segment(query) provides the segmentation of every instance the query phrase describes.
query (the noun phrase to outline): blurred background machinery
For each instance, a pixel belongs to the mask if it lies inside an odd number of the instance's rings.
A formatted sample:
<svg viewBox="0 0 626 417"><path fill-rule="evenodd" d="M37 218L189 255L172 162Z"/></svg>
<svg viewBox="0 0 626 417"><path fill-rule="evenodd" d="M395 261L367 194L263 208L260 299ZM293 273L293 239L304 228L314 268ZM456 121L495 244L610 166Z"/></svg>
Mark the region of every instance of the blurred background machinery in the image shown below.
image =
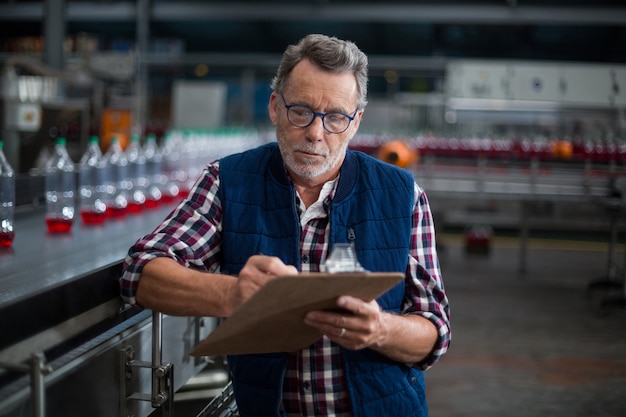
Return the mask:
<svg viewBox="0 0 626 417"><path fill-rule="evenodd" d="M170 208L98 229L77 229L71 238L51 242L37 219L43 184L40 170L56 137L66 137L69 154L77 162L91 135L97 135L104 151L115 135L125 148L133 135L156 135L162 147L168 138L175 138L179 166L188 170L183 176L193 179L204 162L273 139L266 112L270 83L284 47L308 33L319 32L352 40L368 54L370 62L369 101L359 133L350 146L411 171L430 198L438 228L465 232L468 253L488 254L493 234L514 232L525 242L532 231L605 237L610 235L612 252L619 239L626 177L626 6L619 0L561 2L552 0L458 2L454 1L249 1L90 1L56 0L28 2L0 0L0 66L1 70L0 133L8 159L17 172L19 227L16 253L0 255L3 295L1 310L5 318L42 295L66 314L42 321L45 312L27 314L26 334L18 334L6 318L0 331L13 335L0 348L0 389L5 395L0 410L37 410L34 394L40 393L21 373L38 365L50 408L64 403L63 382L84 386L93 401L119 401L119 416L131 410L137 417L165 411L156 397L169 389L178 390L180 400L213 397L227 379L222 362L197 363L184 356L185 348L211 329L212 323L180 322L168 317L156 329L166 329L163 363L158 364L157 335L150 314L139 315L117 301L114 279L127 246ZM101 297L88 304L66 308L67 297L90 282L100 283ZM25 240L39 243L43 263L54 272L48 282L33 272ZM136 364L176 377L174 382L145 375L127 384L118 374L135 369ZM49 337L68 323L84 322L79 332L59 345ZM109 392L86 386L95 373L113 380ZM151 390L160 385L144 403L127 407L126 397ZM75 270L58 264L65 251L77 251ZM519 270L526 267L525 243L519 254ZM86 332L101 319L100 334ZM176 372L164 371L163 365L174 364ZM36 349L27 348L34 339L41 341ZM51 362L36 359L45 352ZM92 340L105 344L95 349ZM616 277L609 264L609 278Z"/></svg>

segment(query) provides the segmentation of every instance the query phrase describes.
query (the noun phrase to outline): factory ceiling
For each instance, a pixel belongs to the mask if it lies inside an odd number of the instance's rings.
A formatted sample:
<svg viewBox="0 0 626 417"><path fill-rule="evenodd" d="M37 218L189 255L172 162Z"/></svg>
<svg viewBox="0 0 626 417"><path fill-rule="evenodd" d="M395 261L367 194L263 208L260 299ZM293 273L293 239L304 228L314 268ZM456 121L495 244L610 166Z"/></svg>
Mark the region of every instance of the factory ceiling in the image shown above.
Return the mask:
<svg viewBox="0 0 626 417"><path fill-rule="evenodd" d="M306 33L319 32L353 40L372 57L372 65L387 66L389 60L411 67L426 69L443 59L464 58L555 60L626 63L626 3L622 0L531 0L463 1L459 0L419 1L325 0L291 1L190 1L140 0L136 2L124 1L66 1L67 33L88 32L97 34L104 44L123 39L134 40L138 35L138 22L147 21L144 29L151 39L179 39L188 54L213 54L236 64L236 56L249 56L251 60L264 56L272 56L268 61L275 65L274 56ZM41 29L42 16L45 12L42 2L0 1L1 37L14 36Z"/></svg>

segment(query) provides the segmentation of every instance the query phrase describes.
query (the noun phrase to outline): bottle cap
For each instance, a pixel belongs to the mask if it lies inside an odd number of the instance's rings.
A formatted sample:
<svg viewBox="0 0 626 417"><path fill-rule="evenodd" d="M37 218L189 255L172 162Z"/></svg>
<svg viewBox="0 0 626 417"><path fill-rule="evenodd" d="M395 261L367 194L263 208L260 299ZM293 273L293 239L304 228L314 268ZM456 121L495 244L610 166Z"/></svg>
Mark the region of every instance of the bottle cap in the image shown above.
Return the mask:
<svg viewBox="0 0 626 417"><path fill-rule="evenodd" d="M64 137L57 137L56 142L56 144L61 145L65 145L66 143L66 138Z"/></svg>
<svg viewBox="0 0 626 417"><path fill-rule="evenodd" d="M98 136L94 135L91 135L89 139L89 143L94 144L94 143L98 143L99 141L99 140Z"/></svg>

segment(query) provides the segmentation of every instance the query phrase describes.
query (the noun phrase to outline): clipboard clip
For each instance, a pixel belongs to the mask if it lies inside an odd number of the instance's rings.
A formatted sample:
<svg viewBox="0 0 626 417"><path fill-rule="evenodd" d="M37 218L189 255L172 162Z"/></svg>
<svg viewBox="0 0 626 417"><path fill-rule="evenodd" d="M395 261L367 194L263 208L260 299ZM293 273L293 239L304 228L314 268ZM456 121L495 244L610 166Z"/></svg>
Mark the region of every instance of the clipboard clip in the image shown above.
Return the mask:
<svg viewBox="0 0 626 417"><path fill-rule="evenodd" d="M357 258L354 243L336 243L324 263L319 266L322 272L330 273L345 272L367 272L367 270L362 267Z"/></svg>

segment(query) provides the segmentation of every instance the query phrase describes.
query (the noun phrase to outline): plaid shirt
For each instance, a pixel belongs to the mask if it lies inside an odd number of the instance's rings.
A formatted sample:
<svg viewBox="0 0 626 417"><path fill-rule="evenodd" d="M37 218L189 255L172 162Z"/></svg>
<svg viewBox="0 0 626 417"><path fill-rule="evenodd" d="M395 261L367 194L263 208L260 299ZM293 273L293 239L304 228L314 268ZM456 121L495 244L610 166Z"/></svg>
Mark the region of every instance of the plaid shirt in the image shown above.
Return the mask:
<svg viewBox="0 0 626 417"><path fill-rule="evenodd" d="M125 262L125 270L120 282L122 297L131 304L136 304L135 295L142 268L150 260L158 256L169 256L186 266L213 272L218 270L221 238L221 203L216 193L219 188L219 162L209 164L193 190L189 198L182 202L154 232L139 240L130 250ZM434 226L428 200L423 190L415 183L415 201L410 251L407 265L405 297L402 314L418 314L430 320L438 329L439 338L431 355L415 367L425 370L437 361L447 350L450 342L449 307L441 276L436 249ZM322 415L342 417L351 416L350 401L344 377L340 347L323 336L308 348L290 355L283 388L283 407L289 416L317 416ZM328 209L335 190L335 181L326 184L317 202L306 208L300 199L296 197L301 229L300 251L302 272L317 272L327 253L329 228Z"/></svg>

